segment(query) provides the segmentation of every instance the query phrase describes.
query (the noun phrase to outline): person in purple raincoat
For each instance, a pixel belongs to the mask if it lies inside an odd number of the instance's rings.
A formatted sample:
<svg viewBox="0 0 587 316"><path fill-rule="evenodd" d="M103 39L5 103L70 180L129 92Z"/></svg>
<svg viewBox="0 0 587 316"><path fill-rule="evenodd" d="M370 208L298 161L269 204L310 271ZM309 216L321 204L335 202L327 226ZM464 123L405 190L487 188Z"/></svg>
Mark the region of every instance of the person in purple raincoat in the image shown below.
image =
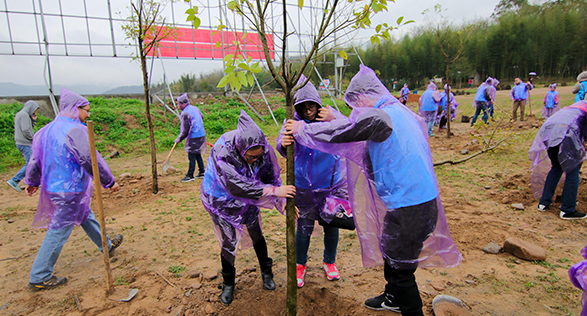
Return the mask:
<svg viewBox="0 0 587 316"><path fill-rule="evenodd" d="M346 183L342 174L344 166L341 157L321 152L295 143L295 158L296 196L295 201L300 213L297 222L296 240L297 286L303 288L307 265L309 244L316 220L321 219L329 223L332 219L331 212L325 212L326 200L340 198L347 200ZM330 114L342 116L338 111L328 108L323 108L320 96L314 85L309 81L305 86L296 91L294 98L295 120L302 120L307 123L316 123L322 120L319 112L326 117ZM324 243L323 266L327 279L331 281L341 279L336 263L336 257L339 234L339 228L324 225ZM275 148L286 158L286 147L291 145L294 141L291 135L283 135L284 127L282 127ZM298 81L299 85L303 84L307 79L302 75Z"/></svg>
<svg viewBox="0 0 587 316"><path fill-rule="evenodd" d="M520 110L520 121L524 121L524 112L526 103L529 96L529 91L534 88L531 82L529 81L525 83L519 78L515 78L515 83L510 92L510 96L513 103L513 121L516 121L517 117L517 113L518 107Z"/></svg>
<svg viewBox="0 0 587 316"><path fill-rule="evenodd" d="M102 252L100 226L90 208L91 199L94 189L92 181L93 173L87 128L84 123L90 116L90 103L84 98L62 87L60 98L60 112L53 122L49 123L35 134L32 144L32 155L26 170L26 192L30 197L41 187L39 201L32 226L34 228L47 228L47 232L31 269L29 287L36 289L46 289L55 287L66 282L68 278L53 275L54 266L75 225L81 227ZM119 187L103 157L97 152L100 182L104 188L109 188L111 193L118 191ZM117 235L112 240L108 239L108 248L110 253L122 243L122 235Z"/></svg>
<svg viewBox="0 0 587 316"><path fill-rule="evenodd" d="M302 121L288 120L285 135L292 135L300 145L345 157L347 164L347 177L348 189L358 236L361 243L363 265L369 267L384 265L384 275L387 283L383 294L365 301L365 306L371 309L400 312L404 315L423 315L422 303L414 273L418 267L455 267L463 260L452 239L439 196L426 129L422 119L392 96L370 68L361 65L359 73L353 77L346 91L345 100L353 110L349 118L337 118L329 122L309 124Z"/></svg>
<svg viewBox="0 0 587 316"><path fill-rule="evenodd" d="M426 91L424 92L419 100L420 112L419 114L423 117L427 127L427 132L428 136L436 136L433 132L434 124L435 124L438 111L438 107L440 100L440 95L437 90L437 86L432 81L428 86Z"/></svg>
<svg viewBox="0 0 587 316"><path fill-rule="evenodd" d="M587 101L580 101L555 113L543 123L529 151L529 158L532 162L531 187L535 198L539 198L538 210L544 212L553 202L553 196L563 173L565 174L565 178L560 209L559 218L569 220L587 218L587 215L575 209L579 185L581 181L580 176L581 165L586 158L586 153L584 143L587 139Z"/></svg>
<svg viewBox="0 0 587 316"><path fill-rule="evenodd" d="M188 155L189 164L186 176L179 181L186 182L194 181L194 174L196 161L198 166L199 172L196 178L203 178L205 172L205 168L202 156L202 150L206 150L206 142L205 131L203 123L203 116L198 107L192 105L191 106L186 92L177 98L178 106L182 112L180 118L181 123L180 128L180 132L175 141L176 144L186 139L185 150Z"/></svg>
<svg viewBox="0 0 587 316"><path fill-rule="evenodd" d="M580 316L587 316L587 247L585 247L581 250L581 254L585 260L582 261L572 266L568 271L569 277L573 285L583 291L581 300L582 310Z"/></svg>
<svg viewBox="0 0 587 316"><path fill-rule="evenodd" d="M403 87L400 91L400 96L399 100L402 104L406 105L406 104L408 100L410 91L408 87L408 83L405 83Z"/></svg>
<svg viewBox="0 0 587 316"><path fill-rule="evenodd" d="M268 255L267 245L261 229L260 207L271 209L275 208L282 212L285 205L285 198L295 196L295 187L290 185L281 186L280 170L274 150L268 143L262 131L246 113L241 110L237 129L223 134L213 146L208 160L207 169L200 189L202 204L212 218L214 229L221 248L221 260L223 280L222 291L220 298L223 303L228 305L232 302L235 285L235 258L239 241L243 249L253 246L259 261L264 290L275 290L272 269L273 260Z"/></svg>
<svg viewBox="0 0 587 316"><path fill-rule="evenodd" d="M550 117L559 110L560 110L559 101L559 95L557 91L556 90L557 84L555 83L549 86L549 90L545 96L544 101L544 107L542 111L542 117L546 119Z"/></svg>
<svg viewBox="0 0 587 316"><path fill-rule="evenodd" d="M490 96L491 100L488 104L488 108L487 110L490 118L493 119L494 117L494 111L496 96L497 88L500 82L500 81L494 78L492 78L493 83L491 92Z"/></svg>
<svg viewBox="0 0 587 316"><path fill-rule="evenodd" d="M447 115L448 117L448 104L450 104L451 116L451 122L456 115L456 110L459 104L456 102L454 94L451 91L452 88L446 84L445 84L443 92L440 95L440 104L443 108L443 111L439 117L439 132L441 132L446 125L448 120ZM446 91L449 91L448 98Z"/></svg>
<svg viewBox="0 0 587 316"><path fill-rule="evenodd" d="M473 126L481 112L483 111L482 119L487 125L488 121L488 112L489 104L493 103L492 93L493 89L493 80L490 76L485 82L478 87L474 100L473 105L476 110L470 125Z"/></svg>

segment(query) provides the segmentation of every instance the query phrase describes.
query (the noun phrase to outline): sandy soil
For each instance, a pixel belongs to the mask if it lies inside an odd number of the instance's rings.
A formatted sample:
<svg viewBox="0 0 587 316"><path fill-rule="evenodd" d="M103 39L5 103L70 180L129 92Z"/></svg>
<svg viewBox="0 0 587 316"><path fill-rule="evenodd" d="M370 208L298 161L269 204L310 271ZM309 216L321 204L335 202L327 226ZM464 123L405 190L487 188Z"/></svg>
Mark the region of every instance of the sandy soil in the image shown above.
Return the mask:
<svg viewBox="0 0 587 316"><path fill-rule="evenodd" d="M238 275L235 300L228 308L219 301L220 268L219 247L213 232L210 219L199 201L199 180L186 184L178 182L187 168L186 154L176 150L170 163L180 172L160 177L160 191L156 196L150 193L149 156L115 158L108 162L116 177L128 171L132 176L118 181L122 186L120 193L104 194L108 233L123 234L125 239L110 263L116 288L123 290L134 288L139 289L137 296L128 303L111 301L105 295L105 274L101 255L80 227L75 228L55 267L56 275L69 277L69 284L52 290L33 292L27 288L28 273L44 236L44 230L30 230L37 201L4 185L0 189L0 314L15 315L283 315L285 310L285 218L273 210L262 210L264 229L270 252L276 263L274 271L278 289L273 292L263 290L255 255L252 249L238 252L236 266ZM557 203L545 213L538 213L529 186L529 165L526 153L542 120L532 117L525 123L509 123L505 118L491 139L493 129L504 114L498 114L492 126L471 128L468 123L460 123L460 114L471 115L470 97L460 97L459 119L452 123L453 138L447 139L445 134L430 138L430 142L435 161L464 158L460 151L467 149L470 155L504 138L508 139L497 149L458 165L444 165L436 168L441 194L453 237L464 257L462 264L454 269L419 269L416 273L426 315L432 315L432 298L441 293L462 299L473 315L580 315L580 293L572 287L567 275L568 267L581 260L580 251L587 239L586 221L564 221L558 218ZM341 230L337 261L342 278L334 282L327 281L321 268L323 246L321 237L312 238L305 286L298 291L299 315L384 315L390 312L374 312L363 307L364 300L380 293L384 289L383 268L362 268L360 246L355 232ZM509 237L518 237L542 246L547 250L548 258L545 262L530 262L518 259L509 254L486 254L481 249L491 241L501 244ZM587 187L581 183L578 210L587 211ZM536 105L547 90L535 89ZM498 98L506 108L506 92L500 91ZM511 203L523 203L526 210L517 210L511 207ZM12 174L5 174L0 176L5 182ZM159 153L158 160L162 161L167 153Z"/></svg>

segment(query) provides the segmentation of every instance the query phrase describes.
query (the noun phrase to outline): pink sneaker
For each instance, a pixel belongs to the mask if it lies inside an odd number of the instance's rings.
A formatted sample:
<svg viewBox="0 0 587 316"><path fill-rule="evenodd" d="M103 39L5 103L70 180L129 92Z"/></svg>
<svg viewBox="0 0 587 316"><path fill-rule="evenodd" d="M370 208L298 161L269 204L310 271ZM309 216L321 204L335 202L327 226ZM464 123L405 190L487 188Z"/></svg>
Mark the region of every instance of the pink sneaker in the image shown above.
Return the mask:
<svg viewBox="0 0 587 316"><path fill-rule="evenodd" d="M329 281L338 280L340 279L340 275L336 265L336 263L330 264L324 263L323 261L323 267L326 274L326 276Z"/></svg>
<svg viewBox="0 0 587 316"><path fill-rule="evenodd" d="M297 284L298 288L300 288L304 286L304 279L306 272L306 265L297 264L296 266L297 274Z"/></svg>

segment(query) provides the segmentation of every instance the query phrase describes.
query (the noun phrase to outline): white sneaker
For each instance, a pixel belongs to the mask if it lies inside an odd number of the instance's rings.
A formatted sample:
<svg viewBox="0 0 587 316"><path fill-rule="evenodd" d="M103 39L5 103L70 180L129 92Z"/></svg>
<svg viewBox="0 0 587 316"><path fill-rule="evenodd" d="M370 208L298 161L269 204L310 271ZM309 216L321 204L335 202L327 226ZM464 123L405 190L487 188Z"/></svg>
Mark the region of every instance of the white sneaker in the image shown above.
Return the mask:
<svg viewBox="0 0 587 316"><path fill-rule="evenodd" d="M538 206L538 211L543 212L545 212L547 207L547 206L540 204Z"/></svg>

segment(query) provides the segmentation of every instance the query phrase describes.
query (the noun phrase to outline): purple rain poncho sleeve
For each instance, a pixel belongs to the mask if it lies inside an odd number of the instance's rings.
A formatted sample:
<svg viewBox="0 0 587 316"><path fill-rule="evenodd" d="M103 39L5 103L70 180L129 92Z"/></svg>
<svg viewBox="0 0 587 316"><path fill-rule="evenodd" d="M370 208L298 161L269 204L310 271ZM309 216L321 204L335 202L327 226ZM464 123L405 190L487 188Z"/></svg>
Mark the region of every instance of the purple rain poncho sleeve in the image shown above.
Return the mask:
<svg viewBox="0 0 587 316"><path fill-rule="evenodd" d="M581 250L581 254L585 260L582 261L574 265L569 269L568 273L572 284L579 289L583 291L581 300L582 310L580 316L587 316L587 246Z"/></svg>
<svg viewBox="0 0 587 316"><path fill-rule="evenodd" d="M534 197L538 199L541 197L547 175L550 170L552 165L547 153L548 148L560 145L558 157L561 167L565 173L575 168L585 160L586 154L583 144L587 135L587 101L580 101L557 112L545 121L537 134L535 139L529 151L529 158L532 162L531 171L531 186Z"/></svg>
<svg viewBox="0 0 587 316"><path fill-rule="evenodd" d="M60 113L55 120L44 127L36 134L33 140L33 153L27 171L25 183L30 186L40 186L40 194L39 203L32 226L34 228L59 228L71 225L79 225L89 216L91 199L94 189L91 178L93 170L92 169L87 129L78 119L78 107L90 104L87 100L76 94L62 88L60 103ZM108 166L102 156L97 152L101 185L108 188L114 184L114 178Z"/></svg>
<svg viewBox="0 0 587 316"><path fill-rule="evenodd" d="M198 107L187 104L182 110L180 117L180 132L178 136L175 140L175 143L179 143L185 139L186 139L185 148L185 152L193 154L206 154L206 141L205 130L203 124L203 116Z"/></svg>
<svg viewBox="0 0 587 316"><path fill-rule="evenodd" d="M227 259L233 264L239 242L244 250L249 247L257 240L251 240L245 228L261 221L259 208L275 208L282 213L285 203L285 199L271 196L265 196L262 188L276 187L281 186L280 170L274 150L267 142L263 133L245 112L241 111L237 129L221 136L212 148L201 187L201 196L202 204L209 213L213 221L216 235L219 242L224 251L232 255ZM243 158L246 151L260 144L264 149L261 157L250 166ZM241 240L241 236L247 237Z"/></svg>
<svg viewBox="0 0 587 316"><path fill-rule="evenodd" d="M326 152L334 153L347 158L347 177L349 194L358 235L361 242L363 265L367 267L382 265L384 259L393 267L453 267L459 264L462 258L452 239L440 200L422 119L389 94L372 71L361 65L361 71L353 78L345 96L345 101L354 108L348 121L338 120L329 123L313 124L301 123L294 128L294 137L299 144ZM382 231L388 222L386 218L405 206L420 204L426 201L434 201L437 205L436 223L431 233L425 241L418 258L411 258L407 260L390 257L390 245L397 245L412 237L393 237L393 231ZM390 137L382 141L377 131L381 130L384 119L372 119L383 114L394 120L388 112L397 114L397 128L395 123ZM362 97L369 99L380 98L375 106L381 109L365 108L355 108ZM419 190L413 190L411 186L422 187L421 179L427 179L426 194L421 194ZM370 117L373 125L363 125L359 123L364 117ZM343 141L340 135L345 135L346 140L352 143L326 143L322 141ZM404 183L395 182L396 179L408 182ZM367 141L354 141L367 138ZM370 112L379 114L365 115ZM421 178L418 174L426 174Z"/></svg>

